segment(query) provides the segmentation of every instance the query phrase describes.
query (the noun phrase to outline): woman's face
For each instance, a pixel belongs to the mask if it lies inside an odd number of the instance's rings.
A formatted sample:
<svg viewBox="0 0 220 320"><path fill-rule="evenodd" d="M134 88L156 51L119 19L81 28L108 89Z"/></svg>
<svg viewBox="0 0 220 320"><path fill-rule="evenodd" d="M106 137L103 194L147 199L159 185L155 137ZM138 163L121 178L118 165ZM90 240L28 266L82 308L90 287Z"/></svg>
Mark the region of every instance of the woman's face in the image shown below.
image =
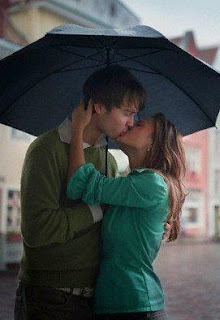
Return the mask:
<svg viewBox="0 0 220 320"><path fill-rule="evenodd" d="M130 129L123 135L119 137L115 140L119 147L123 149L123 147L128 147L140 150L145 150L145 151L151 146L153 137L154 129L154 119L150 118L145 120L140 120L136 123L134 127Z"/></svg>

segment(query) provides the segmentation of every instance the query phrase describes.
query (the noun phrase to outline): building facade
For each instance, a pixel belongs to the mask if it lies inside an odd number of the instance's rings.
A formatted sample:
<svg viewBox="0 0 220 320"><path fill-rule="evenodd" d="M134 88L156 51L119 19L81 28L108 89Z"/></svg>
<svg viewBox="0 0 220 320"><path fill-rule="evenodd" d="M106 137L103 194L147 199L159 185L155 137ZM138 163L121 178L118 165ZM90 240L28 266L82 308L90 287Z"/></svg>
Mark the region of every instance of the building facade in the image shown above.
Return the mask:
<svg viewBox="0 0 220 320"><path fill-rule="evenodd" d="M186 175L185 184L187 189L188 195L185 202L182 213L182 220L183 234L190 236L207 236L208 228L208 210L207 206L208 200L208 167L208 149L207 151L208 144L208 136L206 130L203 131L196 133L184 138L184 143L186 152L187 166L187 171Z"/></svg>
<svg viewBox="0 0 220 320"><path fill-rule="evenodd" d="M220 236L220 179L220 158L219 154L220 144L220 129L213 128L190 135L184 139L187 159L187 172L185 184L189 194L188 195L183 208L182 215L183 234L190 236L198 236L207 237ZM206 48L199 48L196 44L193 32L187 32L182 36L171 40L177 45L197 58L202 60L212 66L217 67L216 61L219 56L219 47L215 46Z"/></svg>
<svg viewBox="0 0 220 320"><path fill-rule="evenodd" d="M218 117L217 124L218 128L213 128L209 130L209 135L208 139L209 145L209 188L209 204L208 206L210 214L209 215L209 236L215 239L220 240L220 113ZM220 51L219 49L213 62L213 67L220 72Z"/></svg>
<svg viewBox="0 0 220 320"><path fill-rule="evenodd" d="M219 240L220 238L220 129L214 128L210 130L208 138L209 146L209 159L208 157L209 165L209 179L208 192L209 201L208 205L209 215L209 226L208 230L209 236Z"/></svg>
<svg viewBox="0 0 220 320"><path fill-rule="evenodd" d="M132 27L135 25L139 24L139 19L127 7L117 0L71 0L67 1L59 0L49 0L45 1L41 0L31 0L27 1L23 0L12 1L13 4L8 11L10 23L16 28L16 30L26 38L28 42L32 42L40 38L49 30L61 24L75 23L81 26L93 28L123 28Z"/></svg>

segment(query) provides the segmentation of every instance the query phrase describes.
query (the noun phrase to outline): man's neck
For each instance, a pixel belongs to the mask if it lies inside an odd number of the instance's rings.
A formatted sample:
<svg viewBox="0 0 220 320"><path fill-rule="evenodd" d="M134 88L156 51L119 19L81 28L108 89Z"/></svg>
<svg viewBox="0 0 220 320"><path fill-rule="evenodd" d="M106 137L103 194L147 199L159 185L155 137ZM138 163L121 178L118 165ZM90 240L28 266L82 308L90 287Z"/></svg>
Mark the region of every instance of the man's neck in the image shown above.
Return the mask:
<svg viewBox="0 0 220 320"><path fill-rule="evenodd" d="M102 134L102 133L97 127L93 121L91 121L85 128L83 134L83 141L87 143L92 146L96 145L95 144L99 139Z"/></svg>

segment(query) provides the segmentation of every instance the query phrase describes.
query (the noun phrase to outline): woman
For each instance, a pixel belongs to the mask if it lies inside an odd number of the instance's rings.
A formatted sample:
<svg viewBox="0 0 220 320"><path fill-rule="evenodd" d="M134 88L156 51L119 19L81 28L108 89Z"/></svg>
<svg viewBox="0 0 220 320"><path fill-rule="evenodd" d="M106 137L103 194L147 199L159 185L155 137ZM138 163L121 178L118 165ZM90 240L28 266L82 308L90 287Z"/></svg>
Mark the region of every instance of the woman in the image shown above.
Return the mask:
<svg viewBox="0 0 220 320"><path fill-rule="evenodd" d="M185 197L182 181L185 171L185 158L180 135L173 124L166 120L164 116L159 114L149 119L140 121L130 131L116 139L118 146L128 155L131 172L127 177L113 178L107 178L99 173L92 164L85 164L82 146L82 139L84 129L91 119L92 109L92 102L90 101L88 111L84 110L83 102L73 113L72 126L72 137L69 166L69 180L67 190L68 197L72 199L80 198L85 202L91 205L100 203L109 205L104 215L102 226L102 251L100 271L96 284L94 309L98 319L165 319L164 304L164 294L159 280L153 269L152 264L160 248L165 222L168 221L172 226L168 241L177 239L180 226L180 213Z"/></svg>

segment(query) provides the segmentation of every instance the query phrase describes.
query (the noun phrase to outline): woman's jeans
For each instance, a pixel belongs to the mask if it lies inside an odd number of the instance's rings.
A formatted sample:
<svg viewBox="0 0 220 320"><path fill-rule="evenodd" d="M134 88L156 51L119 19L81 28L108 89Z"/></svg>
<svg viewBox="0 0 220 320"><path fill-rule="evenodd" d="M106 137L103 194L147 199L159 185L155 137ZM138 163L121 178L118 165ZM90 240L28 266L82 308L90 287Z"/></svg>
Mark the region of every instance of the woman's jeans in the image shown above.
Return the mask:
<svg viewBox="0 0 220 320"><path fill-rule="evenodd" d="M166 316L166 313L162 310L158 311L141 312L133 313L127 313L113 314L109 314L97 315L95 319L98 320L148 320L152 319L159 320L168 320Z"/></svg>

